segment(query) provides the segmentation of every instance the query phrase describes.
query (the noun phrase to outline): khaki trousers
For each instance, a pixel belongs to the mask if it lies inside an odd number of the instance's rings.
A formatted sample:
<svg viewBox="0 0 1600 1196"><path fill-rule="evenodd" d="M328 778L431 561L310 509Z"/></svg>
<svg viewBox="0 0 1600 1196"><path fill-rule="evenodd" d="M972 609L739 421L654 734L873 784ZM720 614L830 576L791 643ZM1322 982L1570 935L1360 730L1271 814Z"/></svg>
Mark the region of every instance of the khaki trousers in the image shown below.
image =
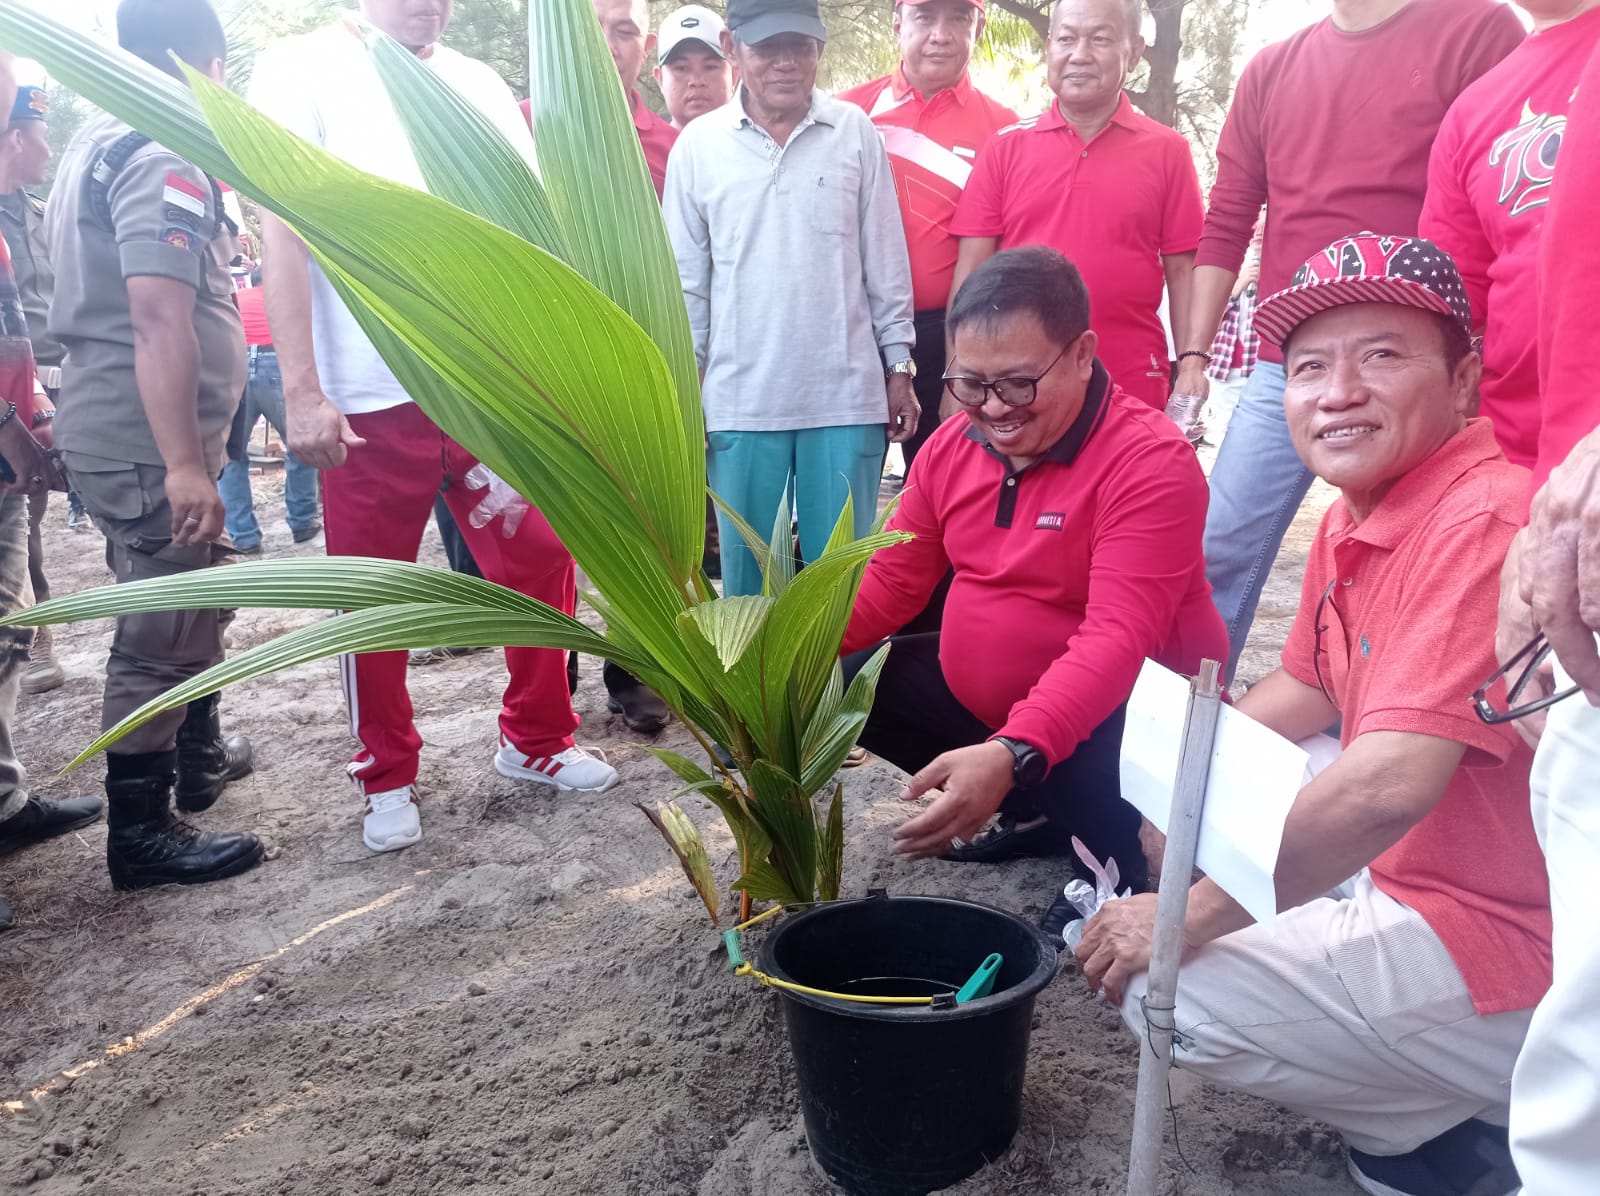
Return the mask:
<svg viewBox="0 0 1600 1196"><path fill-rule="evenodd" d="M224 553L212 543L179 547L171 543L171 514L164 488L165 470L158 466L119 462L83 454L62 453L74 487L106 538L106 562L119 583L180 574L212 566ZM108 659L102 710L102 730L110 728L151 700L224 659L222 632L232 613L212 609L137 613L118 617ZM187 708L166 711L108 749L115 754L136 754L172 749Z"/></svg>
<svg viewBox="0 0 1600 1196"><path fill-rule="evenodd" d="M1198 949L1180 968L1174 1063L1220 1086L1242 1090L1334 1126L1351 1147L1375 1155L1404 1154L1469 1117L1506 1125L1512 1069L1526 1034L1532 1010L1479 1016L1449 955L1419 914L1378 890L1364 872L1332 894L1281 914L1272 929L1253 925ZM1147 1031L1141 1010L1147 979L1142 974L1129 984L1120 1012L1142 1041Z"/></svg>

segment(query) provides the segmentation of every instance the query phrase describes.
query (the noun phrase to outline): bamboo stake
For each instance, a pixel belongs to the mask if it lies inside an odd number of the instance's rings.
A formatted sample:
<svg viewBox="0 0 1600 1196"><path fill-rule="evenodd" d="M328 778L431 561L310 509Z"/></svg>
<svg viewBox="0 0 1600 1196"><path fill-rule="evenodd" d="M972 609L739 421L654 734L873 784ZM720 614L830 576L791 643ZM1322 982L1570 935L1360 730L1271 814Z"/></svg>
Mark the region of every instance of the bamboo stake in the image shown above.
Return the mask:
<svg viewBox="0 0 1600 1196"><path fill-rule="evenodd" d="M1167 1080L1171 1061L1175 1002L1184 923L1217 724L1220 716L1220 664L1205 659L1191 685L1182 746L1168 822L1145 1002L1147 1034L1141 1048L1126 1196L1156 1196L1167 1099Z"/></svg>

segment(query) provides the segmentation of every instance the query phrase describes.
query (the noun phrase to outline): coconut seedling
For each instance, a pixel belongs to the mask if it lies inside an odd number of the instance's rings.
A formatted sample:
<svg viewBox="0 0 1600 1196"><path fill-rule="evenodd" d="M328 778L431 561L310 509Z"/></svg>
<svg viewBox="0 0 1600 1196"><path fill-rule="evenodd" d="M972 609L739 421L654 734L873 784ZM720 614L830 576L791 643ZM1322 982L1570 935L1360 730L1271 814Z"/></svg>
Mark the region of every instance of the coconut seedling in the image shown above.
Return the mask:
<svg viewBox="0 0 1600 1196"><path fill-rule="evenodd" d="M495 584L415 564L357 558L263 562L87 591L24 610L11 621L43 625L144 610L255 606L346 611L241 653L153 701L84 749L79 764L151 717L233 683L334 654L432 645L553 647L606 656L655 689L705 750L705 765L673 752L656 752L690 792L706 796L724 816L740 851L742 911L755 899L795 904L838 896L843 850L841 792L833 777L864 725L883 655L843 686L837 651L868 558L900 537L881 528L856 541L848 503L825 550L797 574L784 513L770 542L742 522L739 530L766 571L761 595L722 599L703 573L705 471L698 375L676 268L633 127L589 0L531 0L532 97L540 174L481 116L399 45L373 30L367 45L403 121L431 195L367 175L289 133L237 97L190 71L187 87L128 55L9 0L0 1L0 45L42 62L55 78L278 215L300 234L369 337L427 415L541 510L595 586L586 599L607 621L604 632ZM668 805L657 823L716 920L716 890L698 831L678 807Z"/></svg>

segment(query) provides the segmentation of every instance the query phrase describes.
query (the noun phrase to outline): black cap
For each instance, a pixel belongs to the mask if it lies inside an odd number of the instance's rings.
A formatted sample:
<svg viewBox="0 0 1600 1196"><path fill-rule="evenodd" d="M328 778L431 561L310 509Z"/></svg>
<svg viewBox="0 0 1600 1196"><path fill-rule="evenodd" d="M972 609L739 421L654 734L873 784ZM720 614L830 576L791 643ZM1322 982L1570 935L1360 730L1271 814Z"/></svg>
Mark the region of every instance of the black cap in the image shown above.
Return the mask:
<svg viewBox="0 0 1600 1196"><path fill-rule="evenodd" d="M727 7L727 25L734 35L745 44L754 44L785 33L796 33L826 42L826 32L819 15L817 0L729 0Z"/></svg>

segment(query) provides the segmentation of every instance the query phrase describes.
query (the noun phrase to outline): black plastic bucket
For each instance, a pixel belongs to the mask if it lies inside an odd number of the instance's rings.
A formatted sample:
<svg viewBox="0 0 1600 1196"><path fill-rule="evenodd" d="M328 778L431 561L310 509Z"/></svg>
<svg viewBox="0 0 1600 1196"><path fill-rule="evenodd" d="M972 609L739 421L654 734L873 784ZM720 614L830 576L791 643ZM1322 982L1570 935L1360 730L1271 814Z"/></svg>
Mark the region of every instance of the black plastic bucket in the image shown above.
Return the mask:
<svg viewBox="0 0 1600 1196"><path fill-rule="evenodd" d="M935 988L954 993L991 952L1004 957L991 995L950 1008L870 1005L780 990L812 1157L832 1181L854 1196L918 1196L960 1182L1005 1151L1018 1127L1034 1000L1057 972L1058 954L1050 940L1031 923L992 907L943 897L876 897L829 904L782 921L760 948L760 968L775 977L822 990L875 995L929 995Z"/></svg>

